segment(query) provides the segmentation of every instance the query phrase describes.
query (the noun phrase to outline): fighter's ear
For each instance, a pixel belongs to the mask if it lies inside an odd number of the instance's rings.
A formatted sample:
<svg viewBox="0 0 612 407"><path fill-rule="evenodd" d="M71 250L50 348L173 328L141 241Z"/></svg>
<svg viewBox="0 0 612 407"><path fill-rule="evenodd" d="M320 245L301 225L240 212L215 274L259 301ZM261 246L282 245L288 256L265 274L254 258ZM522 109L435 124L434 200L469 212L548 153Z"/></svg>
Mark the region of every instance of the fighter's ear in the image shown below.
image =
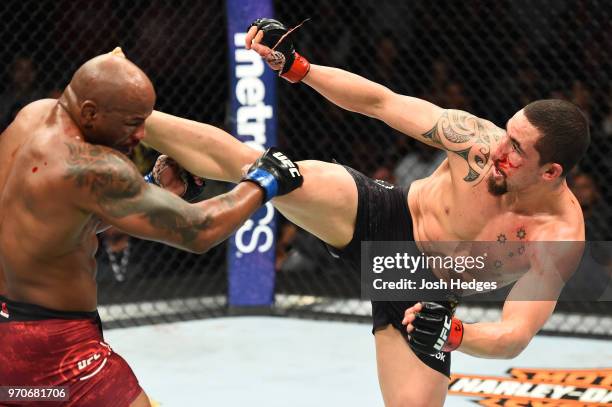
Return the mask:
<svg viewBox="0 0 612 407"><path fill-rule="evenodd" d="M98 109L96 103L89 100L85 100L81 105L80 114L82 123L85 128L90 128L93 122L96 118L98 113Z"/></svg>
<svg viewBox="0 0 612 407"><path fill-rule="evenodd" d="M561 165L557 163L552 163L547 165L548 168L545 171L543 175L546 180L553 180L561 176L563 172L563 169Z"/></svg>

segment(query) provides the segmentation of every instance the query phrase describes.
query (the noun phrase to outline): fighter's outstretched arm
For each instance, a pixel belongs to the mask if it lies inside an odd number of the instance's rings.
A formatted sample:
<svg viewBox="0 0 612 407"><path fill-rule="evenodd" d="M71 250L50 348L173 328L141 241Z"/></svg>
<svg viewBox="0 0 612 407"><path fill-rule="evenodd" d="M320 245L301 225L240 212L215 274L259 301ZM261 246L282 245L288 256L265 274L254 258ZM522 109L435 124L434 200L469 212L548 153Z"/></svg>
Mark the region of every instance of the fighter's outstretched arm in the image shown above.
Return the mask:
<svg viewBox="0 0 612 407"><path fill-rule="evenodd" d="M245 41L246 48L253 50L263 57L271 68L281 72L281 76L292 82L304 82L333 103L347 110L360 113L381 120L401 132L437 148L443 148L423 135L433 128L443 112L442 108L422 99L400 95L381 85L360 76L341 69L311 64L302 56L295 52L290 33L283 24L275 20L262 18L255 21L248 31Z"/></svg>
<svg viewBox="0 0 612 407"><path fill-rule="evenodd" d="M402 133L431 146L448 152L451 168L456 168L466 182L477 181L490 167L490 153L503 137L504 131L489 121L484 120L464 111L444 109L423 99L398 94L383 86L360 76L341 69L311 64L294 50L290 35L278 36L288 31L279 21L261 18L252 24L246 37L246 48L253 50L263 57L271 68L281 72L281 76L292 82L302 81L314 89L333 103L345 109L363 114L380 120Z"/></svg>
<svg viewBox="0 0 612 407"><path fill-rule="evenodd" d="M419 98L397 94L386 87L355 74L341 69L312 64L309 72L302 81L311 87L331 102L347 110L363 114L382 121L391 127L409 136L434 147L444 149L443 145L427 137L427 133L434 128L444 111L441 107Z"/></svg>
<svg viewBox="0 0 612 407"><path fill-rule="evenodd" d="M468 182L475 181L485 172L489 163L490 153L504 135L504 131L489 121L477 117L465 111L441 108L424 100L395 93L383 86L341 69L312 65L310 71L302 80L334 103L348 110L355 111L383 121L391 127L409 136L433 147L447 151L453 168L464 169L466 162L469 170L464 180Z"/></svg>

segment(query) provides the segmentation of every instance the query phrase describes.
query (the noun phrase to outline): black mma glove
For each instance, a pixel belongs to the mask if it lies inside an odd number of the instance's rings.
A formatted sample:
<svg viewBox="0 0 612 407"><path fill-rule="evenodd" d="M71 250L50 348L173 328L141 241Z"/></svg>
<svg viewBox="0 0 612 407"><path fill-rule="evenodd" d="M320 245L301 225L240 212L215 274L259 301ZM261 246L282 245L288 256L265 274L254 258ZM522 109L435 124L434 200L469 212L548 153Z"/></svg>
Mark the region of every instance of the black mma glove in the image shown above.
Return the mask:
<svg viewBox="0 0 612 407"><path fill-rule="evenodd" d="M455 302L422 302L422 310L415 314L415 319L412 323L414 330L409 333L409 344L411 348L418 352L431 355L435 355L439 352L449 352L456 349L460 346L463 336L463 323L458 319L453 317L456 306Z"/></svg>
<svg viewBox="0 0 612 407"><path fill-rule="evenodd" d="M192 203L201 201L203 198L205 186L205 182L203 178L195 176L184 169L174 160L166 155L160 155L156 161L155 165L152 171L144 177L145 181L159 186L164 188L160 181L163 173L169 169L173 170L176 177L178 177L184 186L182 192L178 194L181 198L188 202Z"/></svg>
<svg viewBox="0 0 612 407"><path fill-rule="evenodd" d="M279 75L285 79L293 83L300 82L310 70L310 62L295 51L293 43L288 34L292 31L286 28L282 23L277 20L266 18L261 18L254 21L249 28L255 26L264 33L261 43L274 51L265 59L272 68L280 71Z"/></svg>
<svg viewBox="0 0 612 407"><path fill-rule="evenodd" d="M276 148L269 148L249 169L242 182L248 181L256 184L261 187L264 192L264 203L277 196L286 194L301 186L303 182L303 178L297 165Z"/></svg>

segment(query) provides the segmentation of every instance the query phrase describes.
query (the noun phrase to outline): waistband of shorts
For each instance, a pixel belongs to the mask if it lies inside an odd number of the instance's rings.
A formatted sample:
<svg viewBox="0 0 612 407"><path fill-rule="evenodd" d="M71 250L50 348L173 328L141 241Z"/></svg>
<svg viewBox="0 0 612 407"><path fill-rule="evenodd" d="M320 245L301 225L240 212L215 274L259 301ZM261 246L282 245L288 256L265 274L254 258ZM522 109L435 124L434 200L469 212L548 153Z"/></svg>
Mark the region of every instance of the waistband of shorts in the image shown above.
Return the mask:
<svg viewBox="0 0 612 407"><path fill-rule="evenodd" d="M7 322L16 321L35 321L53 319L80 320L92 320L97 321L99 317L98 311L63 311L51 309L34 304L20 302L14 301L0 295L0 305L2 305L2 309L4 312L5 306L11 318L7 320ZM0 322L4 322L4 318L0 318Z"/></svg>

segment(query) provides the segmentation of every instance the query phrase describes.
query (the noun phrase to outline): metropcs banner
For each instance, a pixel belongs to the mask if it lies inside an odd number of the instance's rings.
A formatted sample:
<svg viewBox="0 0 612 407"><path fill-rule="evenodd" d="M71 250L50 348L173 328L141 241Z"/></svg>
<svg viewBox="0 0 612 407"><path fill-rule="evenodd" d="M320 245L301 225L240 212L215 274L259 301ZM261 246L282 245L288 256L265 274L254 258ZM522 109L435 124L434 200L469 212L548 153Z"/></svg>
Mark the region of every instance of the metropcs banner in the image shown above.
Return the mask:
<svg viewBox="0 0 612 407"><path fill-rule="evenodd" d="M261 17L273 17L272 0L226 0L227 16L230 76L230 115L233 135L246 144L262 151L276 143L275 91L276 77L275 73L266 67L264 62L258 54L245 48L245 38L247 29L252 21ZM228 300L230 306L267 306L272 304L274 292L275 233L276 229L275 209L269 201L229 239L228 256L229 289Z"/></svg>
<svg viewBox="0 0 612 407"><path fill-rule="evenodd" d="M509 377L500 377L480 375L452 375L448 394L464 396L485 398L473 401L477 405L491 407L572 407L605 406L612 406L612 369L603 368L599 369L553 369L513 368L507 371Z"/></svg>

